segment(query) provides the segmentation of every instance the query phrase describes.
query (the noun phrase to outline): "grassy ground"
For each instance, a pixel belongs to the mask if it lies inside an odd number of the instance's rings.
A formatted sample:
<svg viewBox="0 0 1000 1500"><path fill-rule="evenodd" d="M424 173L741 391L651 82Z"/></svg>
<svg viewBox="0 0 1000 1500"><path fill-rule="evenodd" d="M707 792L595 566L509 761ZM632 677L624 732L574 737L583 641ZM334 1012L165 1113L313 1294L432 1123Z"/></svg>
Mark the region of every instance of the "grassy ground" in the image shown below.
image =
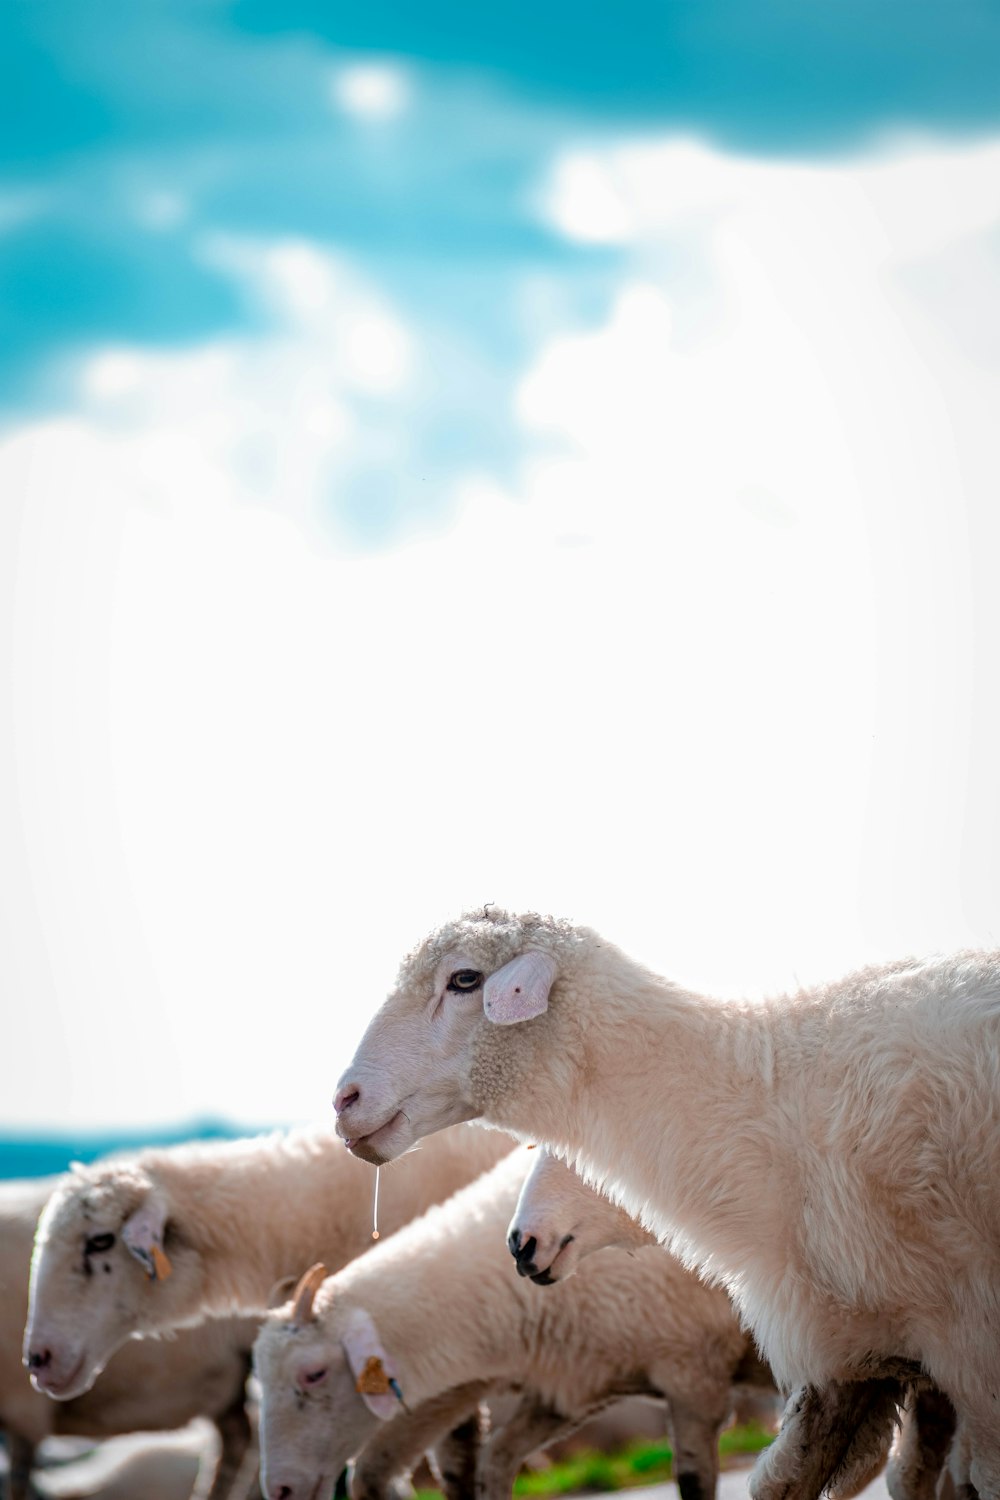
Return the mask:
<svg viewBox="0 0 1000 1500"><path fill-rule="evenodd" d="M585 1452L571 1459L537 1471L523 1473L515 1483L513 1496L533 1500L584 1492L607 1492L663 1482L672 1479L672 1452L665 1442L639 1442L615 1454ZM741 1460L748 1462L772 1441L773 1435L762 1427L751 1424L728 1429L720 1438L720 1457L723 1467ZM440 1500L436 1492L419 1491L417 1500Z"/></svg>

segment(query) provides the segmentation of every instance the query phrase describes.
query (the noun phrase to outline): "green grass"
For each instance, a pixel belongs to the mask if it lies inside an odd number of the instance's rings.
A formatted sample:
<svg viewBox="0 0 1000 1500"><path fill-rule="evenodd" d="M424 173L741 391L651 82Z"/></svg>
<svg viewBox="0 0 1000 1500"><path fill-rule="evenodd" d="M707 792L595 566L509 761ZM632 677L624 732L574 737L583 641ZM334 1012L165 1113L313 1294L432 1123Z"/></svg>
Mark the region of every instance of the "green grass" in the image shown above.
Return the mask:
<svg viewBox="0 0 1000 1500"><path fill-rule="evenodd" d="M514 1497L536 1500L583 1492L602 1493L666 1481L672 1478L672 1451L666 1442L638 1442L615 1454L587 1452L542 1470L522 1473L515 1482ZM742 1455L751 1456L767 1447L772 1440L772 1434L756 1424L729 1428L720 1438L720 1455L724 1459ZM418 1491L418 1500L439 1500L437 1491Z"/></svg>

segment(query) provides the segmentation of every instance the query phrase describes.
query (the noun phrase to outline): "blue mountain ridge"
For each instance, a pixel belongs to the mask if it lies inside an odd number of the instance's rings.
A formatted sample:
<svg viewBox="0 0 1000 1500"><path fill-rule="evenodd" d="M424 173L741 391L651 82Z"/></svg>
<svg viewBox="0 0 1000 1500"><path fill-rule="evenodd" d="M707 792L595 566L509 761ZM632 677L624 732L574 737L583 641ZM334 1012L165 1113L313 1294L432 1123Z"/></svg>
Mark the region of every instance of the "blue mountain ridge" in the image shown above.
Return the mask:
<svg viewBox="0 0 1000 1500"><path fill-rule="evenodd" d="M13 1131L0 1132L0 1179L32 1178L62 1173L73 1161L87 1163L110 1153L137 1149L151 1145L168 1145L195 1140L224 1140L262 1133L275 1126L245 1126L223 1119L205 1118L161 1127L140 1128L136 1127L102 1132L79 1131L24 1133Z"/></svg>

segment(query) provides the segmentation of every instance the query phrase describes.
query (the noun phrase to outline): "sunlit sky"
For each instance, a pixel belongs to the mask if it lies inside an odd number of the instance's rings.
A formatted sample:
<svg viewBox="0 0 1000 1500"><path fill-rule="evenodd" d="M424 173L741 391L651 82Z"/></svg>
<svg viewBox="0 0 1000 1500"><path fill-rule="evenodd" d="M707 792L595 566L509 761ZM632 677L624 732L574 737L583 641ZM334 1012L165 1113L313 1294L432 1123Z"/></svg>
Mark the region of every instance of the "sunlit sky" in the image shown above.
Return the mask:
<svg viewBox="0 0 1000 1500"><path fill-rule="evenodd" d="M326 1117L334 1080L405 949L438 919L485 901L575 915L678 979L716 991L762 993L905 952L1000 943L1000 443L1000 12L984 5L681 3L598 7L338 6L300 1L21 3L3 12L0 150L0 948L7 1042L0 1126L151 1125L211 1112L254 1123Z"/></svg>

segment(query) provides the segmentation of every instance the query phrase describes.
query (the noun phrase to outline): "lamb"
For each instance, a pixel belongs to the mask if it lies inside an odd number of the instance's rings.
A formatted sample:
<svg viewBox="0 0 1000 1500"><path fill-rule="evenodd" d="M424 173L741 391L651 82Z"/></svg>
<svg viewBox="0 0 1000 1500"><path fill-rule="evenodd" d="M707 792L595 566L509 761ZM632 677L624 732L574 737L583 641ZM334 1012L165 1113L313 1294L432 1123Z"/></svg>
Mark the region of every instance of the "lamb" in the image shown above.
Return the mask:
<svg viewBox="0 0 1000 1500"><path fill-rule="evenodd" d="M503 1238L528 1162L519 1152L369 1254L319 1284L323 1273L304 1278L293 1302L267 1318L255 1349L255 1367L261 1383L261 1450L265 1493L273 1500L309 1500L373 1436L381 1420L418 1420L427 1403L445 1400L458 1388L467 1402L478 1384L493 1391L517 1386L521 1396L514 1414L485 1444L478 1491L487 1500L508 1496L522 1458L611 1401L629 1393L664 1398L668 1407L679 1485L684 1500L704 1500L715 1492L718 1436L730 1409L734 1384L769 1381L723 1292L703 1285L656 1245L630 1256L613 1251L583 1267L575 1279L542 1295L515 1275Z"/></svg>
<svg viewBox="0 0 1000 1500"><path fill-rule="evenodd" d="M481 1119L570 1159L694 1268L726 1286L784 1388L819 1392L876 1377L898 1384L923 1373L951 1400L971 1457L971 1480L984 1500L1000 1500L1000 1431L995 1394L1000 1332L995 1290L1000 1264L1000 1089L1000 953L974 953L870 968L831 984L756 1005L707 999L648 972L590 930L548 918L488 910L441 927L405 959L396 987L370 1025L334 1097L339 1129L357 1155L374 1163L389 1161L423 1136L459 1120Z"/></svg>
<svg viewBox="0 0 1000 1500"><path fill-rule="evenodd" d="M29 1312L23 1350L35 1388L63 1401L88 1389L114 1351L131 1338L198 1323L211 1315L265 1313L272 1290L281 1279L295 1280L318 1255L337 1268L372 1245L372 1175L349 1155L330 1130L308 1129L261 1138L147 1149L128 1158L75 1169L52 1194L39 1220L31 1272ZM513 1144L500 1135L461 1126L401 1163L382 1181L380 1227L388 1234L495 1163Z"/></svg>
<svg viewBox="0 0 1000 1500"><path fill-rule="evenodd" d="M129 1344L117 1354L93 1389L73 1400L58 1405L32 1389L21 1363L20 1345L28 1298L28 1279L33 1235L39 1214L60 1178L6 1183L0 1186L0 1425L6 1431L10 1464L9 1500L27 1500L35 1449L44 1438L58 1434L106 1437L141 1429L149 1431L181 1428L198 1414L212 1419L222 1442L211 1493L212 1500L246 1491L238 1479L251 1444L251 1428L245 1408L245 1387L250 1368L250 1353L258 1326L257 1319L223 1319L186 1332L170 1343Z"/></svg>

